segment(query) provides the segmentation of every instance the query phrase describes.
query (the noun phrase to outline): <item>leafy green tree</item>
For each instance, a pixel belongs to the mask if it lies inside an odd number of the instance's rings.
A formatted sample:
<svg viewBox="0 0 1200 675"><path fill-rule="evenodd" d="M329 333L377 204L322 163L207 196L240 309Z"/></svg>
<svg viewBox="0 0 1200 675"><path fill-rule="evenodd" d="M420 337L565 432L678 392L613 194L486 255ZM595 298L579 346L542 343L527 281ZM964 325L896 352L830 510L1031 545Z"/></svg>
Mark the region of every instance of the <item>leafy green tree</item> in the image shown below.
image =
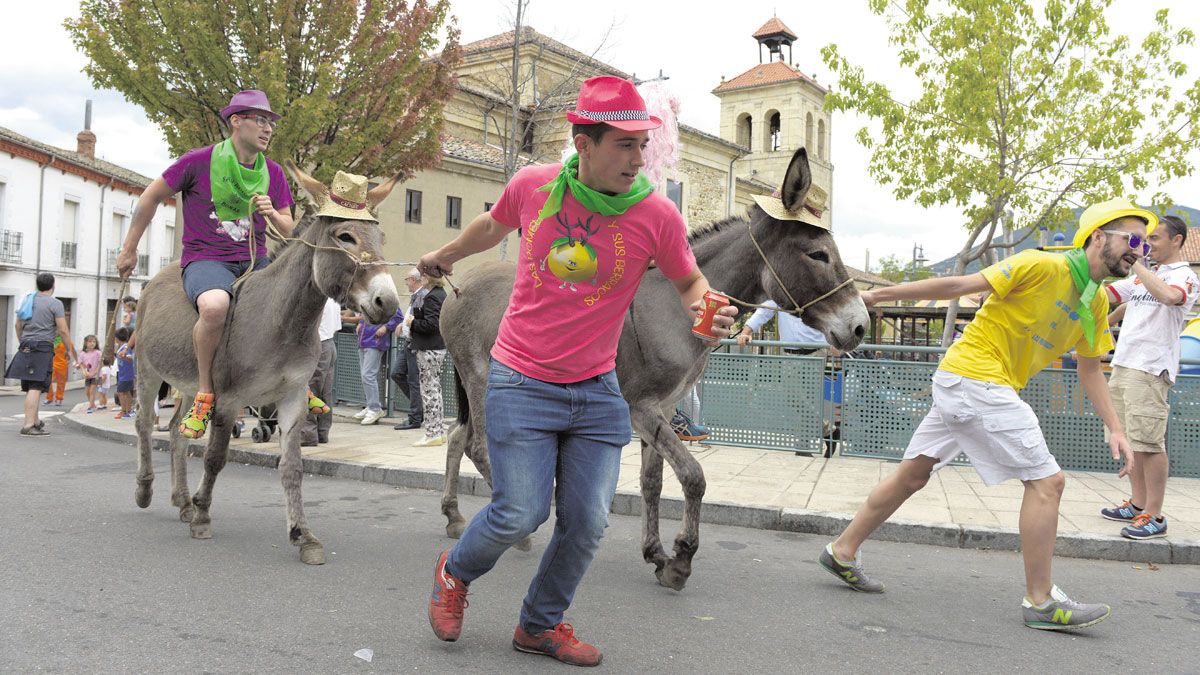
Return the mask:
<svg viewBox="0 0 1200 675"><path fill-rule="evenodd" d="M934 276L933 271L924 266L917 266L914 277L912 263L904 261L893 255L888 255L879 260L880 269L878 275L895 283L924 279Z"/></svg>
<svg viewBox="0 0 1200 675"><path fill-rule="evenodd" d="M443 104L454 90L454 69L460 60L459 32L449 14L449 0L243 0L221 4L207 0L81 0L81 17L64 22L75 44L91 60L84 70L98 87L113 88L144 109L149 119L160 126L174 155L224 139L219 112L237 90L263 89L282 118L272 141L272 158L291 159L327 182L338 169L371 176L413 172L435 165L439 159Z"/></svg>
<svg viewBox="0 0 1200 675"><path fill-rule="evenodd" d="M860 112L877 124L860 130L856 138L872 152L868 171L879 183L891 185L895 196L927 206L951 204L961 209L968 237L956 259L955 274L986 253L998 227L1035 232L1042 223L1054 228L1068 219L1070 207L1144 190L1153 178L1161 182L1193 172L1185 153L1200 145L1200 81L1186 82L1186 66L1171 57L1172 48L1194 43L1191 29L1173 30L1164 9L1155 14L1156 28L1135 45L1128 37L1111 35L1103 14L1112 0L881 0L868 0L871 11L887 19L900 65L911 73L920 88L916 99L902 103L884 83L870 80L831 44L821 50L825 63L837 76L837 88L825 99L830 110ZM946 327L953 327L957 302L948 310ZM1169 202L1168 195L1158 194L1155 203ZM1015 217L1005 223L1008 209Z"/></svg>

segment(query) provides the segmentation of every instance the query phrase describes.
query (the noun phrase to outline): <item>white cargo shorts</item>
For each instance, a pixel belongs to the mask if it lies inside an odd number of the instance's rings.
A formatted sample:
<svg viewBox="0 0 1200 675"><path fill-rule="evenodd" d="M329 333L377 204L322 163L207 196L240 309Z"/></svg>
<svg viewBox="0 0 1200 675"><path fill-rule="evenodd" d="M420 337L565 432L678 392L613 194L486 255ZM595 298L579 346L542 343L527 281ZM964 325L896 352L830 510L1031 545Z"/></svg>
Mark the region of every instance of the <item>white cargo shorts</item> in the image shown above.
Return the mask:
<svg viewBox="0 0 1200 675"><path fill-rule="evenodd" d="M939 469L962 453L967 456L985 484L991 486L1011 479L1036 480L1052 476L1061 469L1049 451L1036 415L1011 387L972 379L938 369L934 375L932 391L933 406L915 432L905 452L904 459L926 456L939 460L933 470Z"/></svg>

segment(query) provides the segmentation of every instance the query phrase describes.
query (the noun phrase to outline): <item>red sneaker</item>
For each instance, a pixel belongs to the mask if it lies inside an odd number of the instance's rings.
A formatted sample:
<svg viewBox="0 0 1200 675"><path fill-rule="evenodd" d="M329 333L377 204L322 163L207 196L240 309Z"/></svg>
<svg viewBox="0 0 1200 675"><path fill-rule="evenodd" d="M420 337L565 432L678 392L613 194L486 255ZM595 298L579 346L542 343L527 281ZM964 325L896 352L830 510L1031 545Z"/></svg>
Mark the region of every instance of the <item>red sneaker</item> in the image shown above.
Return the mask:
<svg viewBox="0 0 1200 675"><path fill-rule="evenodd" d="M460 637L464 609L469 605L466 598L468 591L468 584L447 573L445 566L449 551L447 548L438 558L435 566L434 581L428 612L430 624L436 636L443 641L455 641Z"/></svg>
<svg viewBox="0 0 1200 675"><path fill-rule="evenodd" d="M601 663L602 655L599 649L593 645L582 642L574 636L573 627L566 623L560 623L555 628L533 635L519 625L515 631L512 644L517 651L546 655L568 664L580 666L596 666Z"/></svg>

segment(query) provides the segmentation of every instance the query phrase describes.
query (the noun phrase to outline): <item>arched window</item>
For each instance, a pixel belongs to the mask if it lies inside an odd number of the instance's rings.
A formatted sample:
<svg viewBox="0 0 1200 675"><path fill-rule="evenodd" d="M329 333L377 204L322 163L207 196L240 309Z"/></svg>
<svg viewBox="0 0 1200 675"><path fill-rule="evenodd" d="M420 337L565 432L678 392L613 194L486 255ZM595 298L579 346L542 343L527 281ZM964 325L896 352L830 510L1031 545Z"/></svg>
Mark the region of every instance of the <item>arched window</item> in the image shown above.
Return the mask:
<svg viewBox="0 0 1200 675"><path fill-rule="evenodd" d="M814 122L812 113L810 111L806 116L805 141L805 146L807 150L811 152L813 148L814 134Z"/></svg>
<svg viewBox="0 0 1200 675"><path fill-rule="evenodd" d="M738 116L736 124L736 138L738 144L746 147L750 147L752 143L752 117L747 113L743 113Z"/></svg>
<svg viewBox="0 0 1200 675"><path fill-rule="evenodd" d="M825 121L822 119L818 121L818 151L817 156L823 160L827 160L827 141Z"/></svg>
<svg viewBox="0 0 1200 675"><path fill-rule="evenodd" d="M766 122L764 130L764 145L763 150L769 152L779 150L781 146L781 117L779 111L771 110L766 113L765 118Z"/></svg>

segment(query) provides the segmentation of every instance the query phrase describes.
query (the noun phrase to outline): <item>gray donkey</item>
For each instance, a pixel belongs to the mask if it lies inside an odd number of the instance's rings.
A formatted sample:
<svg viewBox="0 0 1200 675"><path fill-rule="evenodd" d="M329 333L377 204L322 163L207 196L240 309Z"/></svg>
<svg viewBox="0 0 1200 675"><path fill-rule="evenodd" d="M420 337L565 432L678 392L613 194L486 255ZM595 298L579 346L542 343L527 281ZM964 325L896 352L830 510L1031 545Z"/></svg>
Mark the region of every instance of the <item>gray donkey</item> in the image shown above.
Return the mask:
<svg viewBox="0 0 1200 675"><path fill-rule="evenodd" d="M232 427L239 412L246 406L276 403L281 453L279 468L286 497L288 537L300 550L303 563L324 564L324 547L310 531L303 512L301 481L300 424L307 412L307 384L316 367L319 354L318 323L327 297L360 310L374 323L385 323L400 305L397 290L386 266L359 264L366 261L382 261L382 232L376 222L307 216L295 227L299 241L287 242L271 264L245 278L230 309L223 338L216 353L212 373L216 399L204 460L204 475L195 496L189 498L186 471L187 440L177 430L184 407L177 406L171 425L172 504L178 508L181 521L189 522L192 538L212 538L209 511L215 479L225 464ZM180 266L176 263L161 270L146 286L141 297L136 346L138 400L143 411L152 410L157 391L164 379L174 385L186 399L193 397L199 385L191 331L199 316L183 291ZM135 498L138 507L149 507L152 495L151 435L154 416L143 414L136 419L139 451ZM319 202L329 194L325 185L290 166L293 175ZM372 209L390 193L397 180L393 179L370 191L367 198Z"/></svg>
<svg viewBox="0 0 1200 675"><path fill-rule="evenodd" d="M653 269L644 278L624 323L617 354L617 373L623 394L630 407L632 426L642 441L642 551L662 585L681 591L691 573L691 562L698 548L700 504L706 487L702 468L675 435L667 419L705 369L710 348L690 334L692 319L682 306L673 284ZM805 310L804 322L822 331L832 345L842 350L854 349L862 340L869 316L841 261L830 232L797 221L777 221L755 205L747 218L732 218L694 231L690 238L700 268L713 287L750 302L772 299L784 307L791 307L787 294L765 264L767 258L792 296L801 306L834 291ZM466 525L457 504L459 466L464 452L490 482L483 413L490 351L516 277L512 263L485 263L464 276L461 299L446 302L440 327L461 381L458 423L450 434L442 509L448 520L448 536L459 537ZM684 521L674 544L674 557L668 558L659 536L659 509L664 457L681 483L685 499ZM792 211L804 203L812 181L805 149L801 148L792 157L781 188L782 203Z"/></svg>

